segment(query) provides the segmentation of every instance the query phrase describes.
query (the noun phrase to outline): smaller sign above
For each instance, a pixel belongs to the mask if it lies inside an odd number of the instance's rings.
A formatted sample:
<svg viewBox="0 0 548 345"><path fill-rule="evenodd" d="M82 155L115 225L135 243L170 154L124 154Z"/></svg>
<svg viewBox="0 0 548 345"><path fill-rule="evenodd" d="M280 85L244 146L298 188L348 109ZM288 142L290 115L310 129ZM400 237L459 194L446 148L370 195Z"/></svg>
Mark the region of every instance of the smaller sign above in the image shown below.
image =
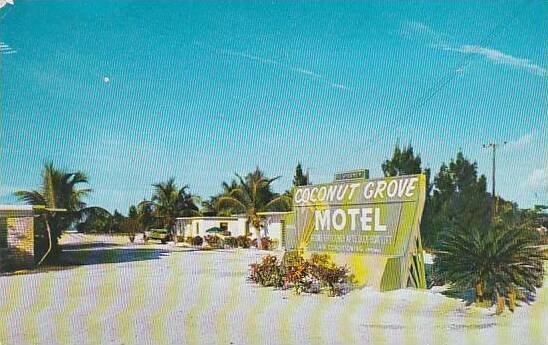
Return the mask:
<svg viewBox="0 0 548 345"><path fill-rule="evenodd" d="M359 169L361 170L356 170L344 172L337 173L336 172L334 181L343 181L361 179L368 179L369 177L369 170L367 169Z"/></svg>

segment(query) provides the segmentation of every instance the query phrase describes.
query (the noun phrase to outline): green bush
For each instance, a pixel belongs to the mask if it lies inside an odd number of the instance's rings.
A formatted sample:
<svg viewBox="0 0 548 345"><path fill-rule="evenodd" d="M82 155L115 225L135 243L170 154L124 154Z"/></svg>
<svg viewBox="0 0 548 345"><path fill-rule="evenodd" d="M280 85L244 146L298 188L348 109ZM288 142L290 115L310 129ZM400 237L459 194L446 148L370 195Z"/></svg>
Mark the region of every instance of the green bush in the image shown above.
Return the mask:
<svg viewBox="0 0 548 345"><path fill-rule="evenodd" d="M228 237L223 238L222 242L224 246L227 246L233 248L237 246L237 242L236 238L230 236Z"/></svg>
<svg viewBox="0 0 548 345"><path fill-rule="evenodd" d="M221 246L221 240L218 236L214 235L206 235L205 238L206 243L213 248L220 248Z"/></svg>
<svg viewBox="0 0 548 345"><path fill-rule="evenodd" d="M241 235L236 238L237 246L243 248L249 248L251 245L251 240L250 238L246 236Z"/></svg>
<svg viewBox="0 0 548 345"><path fill-rule="evenodd" d="M283 279L284 275L283 269L281 265L278 261L277 257L270 255L268 255L262 258L262 262L250 265L251 269L249 278L254 282L259 284L263 286L271 286L281 288L284 283Z"/></svg>
<svg viewBox="0 0 548 345"><path fill-rule="evenodd" d="M264 250L269 250L273 248L273 241L268 237L263 237L261 238L262 248ZM253 239L251 243L251 245L258 248L258 243L257 239Z"/></svg>
<svg viewBox="0 0 548 345"><path fill-rule="evenodd" d="M512 208L507 210L502 209L492 223L482 228L475 227L467 228L456 226L449 228L440 242L440 249L434 261L434 271L443 280L451 285L450 293L462 293L470 289L476 291L482 298L493 299L500 296L505 297L517 292L519 298L524 299L542 286L544 275L544 261L548 258L538 245L539 241L539 235L528 215ZM519 290L525 292L520 295Z"/></svg>
<svg viewBox="0 0 548 345"><path fill-rule="evenodd" d="M199 236L195 236L192 240L192 245L197 246L201 246L203 243L203 238Z"/></svg>

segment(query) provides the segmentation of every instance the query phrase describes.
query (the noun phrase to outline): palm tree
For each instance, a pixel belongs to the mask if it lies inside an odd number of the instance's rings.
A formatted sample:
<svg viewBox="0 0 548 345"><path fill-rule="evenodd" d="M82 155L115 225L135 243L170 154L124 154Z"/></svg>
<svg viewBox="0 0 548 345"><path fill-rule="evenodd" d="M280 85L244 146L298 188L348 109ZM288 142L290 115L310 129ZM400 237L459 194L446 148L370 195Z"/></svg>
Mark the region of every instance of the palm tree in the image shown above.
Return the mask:
<svg viewBox="0 0 548 345"><path fill-rule="evenodd" d="M196 205L197 198L188 192L189 186L186 185L179 189L173 177L164 182L153 184L154 189L154 193L150 203L149 203L154 210L154 214L158 217L163 227L165 227L173 233L176 217L199 215L200 213L198 208Z"/></svg>
<svg viewBox="0 0 548 345"><path fill-rule="evenodd" d="M150 201L145 199L137 205L138 222L140 230L144 232L154 226L156 222L156 220L154 217L153 203Z"/></svg>
<svg viewBox="0 0 548 345"><path fill-rule="evenodd" d="M248 219L248 223L253 226L256 232L258 249L262 249L260 228L261 230L261 218L257 213L271 210L282 207L286 209L291 202L286 194L279 195L271 191L271 184L281 177L269 178L265 177L263 172L257 168L254 172L249 174L244 178L237 174L238 186L232 189L224 196L218 197L218 205L220 208L227 207L231 207L234 212L238 211L245 212Z"/></svg>
<svg viewBox="0 0 548 345"><path fill-rule="evenodd" d="M221 193L211 197L209 200L204 200L202 203L202 213L206 215L219 216L227 216L233 213L233 207L222 205L224 207L220 207L219 203L219 199L225 196L229 196L232 190L239 188L238 182L234 178L230 183L224 182L221 184L223 190Z"/></svg>
<svg viewBox="0 0 548 345"><path fill-rule="evenodd" d="M515 293L516 287L532 293L542 285L544 272L543 262L546 258L539 246L538 234L525 218L529 216L516 210L511 210L497 217L493 224L483 229L464 229L456 227L452 228L441 242L440 251L435 260L435 264L439 274L455 288L459 290L474 288L482 290L486 296L500 297Z"/></svg>
<svg viewBox="0 0 548 345"><path fill-rule="evenodd" d="M60 250L58 242L63 230L68 228L81 218L83 213L86 209L86 204L81 200L91 192L91 189L87 188L80 189L76 187L81 184L87 184L88 180L86 174L80 171L74 172L68 172L55 168L52 162L46 163L42 175L42 184L39 190L23 191L15 191L15 196L26 203L32 205L43 205L50 209L63 209L67 211L63 212L53 212L46 218L46 225L50 239L49 242L49 248L40 263L50 252L55 256L59 254Z"/></svg>

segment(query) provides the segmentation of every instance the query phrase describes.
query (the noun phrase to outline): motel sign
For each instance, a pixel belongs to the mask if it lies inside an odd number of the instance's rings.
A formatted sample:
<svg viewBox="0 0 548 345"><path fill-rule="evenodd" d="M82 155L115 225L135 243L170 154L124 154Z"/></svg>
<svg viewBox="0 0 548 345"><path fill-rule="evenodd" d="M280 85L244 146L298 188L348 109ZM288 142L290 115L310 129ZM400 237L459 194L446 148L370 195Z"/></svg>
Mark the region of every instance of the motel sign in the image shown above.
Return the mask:
<svg viewBox="0 0 548 345"><path fill-rule="evenodd" d="M332 183L298 187L295 191L293 198L294 215L293 224L287 223L288 250L306 252L323 252L332 253L335 259L342 260L357 272L357 278L365 285L375 285L381 290L387 290L409 286L421 287L425 285L423 260L419 226L424 204L426 179L424 175L411 175L368 180L364 179L354 179L338 181Z"/></svg>

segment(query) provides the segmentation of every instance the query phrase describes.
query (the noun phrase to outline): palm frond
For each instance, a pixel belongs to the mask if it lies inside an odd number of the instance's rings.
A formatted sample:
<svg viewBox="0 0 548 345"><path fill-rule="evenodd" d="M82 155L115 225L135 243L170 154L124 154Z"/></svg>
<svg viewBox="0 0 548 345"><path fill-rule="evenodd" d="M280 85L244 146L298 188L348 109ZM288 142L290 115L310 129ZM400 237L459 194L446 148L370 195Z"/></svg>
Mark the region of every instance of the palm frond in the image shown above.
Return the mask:
<svg viewBox="0 0 548 345"><path fill-rule="evenodd" d="M232 207L239 210L245 211L249 208L246 205L239 200L233 197L229 197L225 196L224 197L220 197L217 202L217 204L219 208L228 207Z"/></svg>
<svg viewBox="0 0 548 345"><path fill-rule="evenodd" d="M46 205L46 201L42 195L37 191L33 190L34 191L17 191L13 194L20 200L28 204L33 205Z"/></svg>

